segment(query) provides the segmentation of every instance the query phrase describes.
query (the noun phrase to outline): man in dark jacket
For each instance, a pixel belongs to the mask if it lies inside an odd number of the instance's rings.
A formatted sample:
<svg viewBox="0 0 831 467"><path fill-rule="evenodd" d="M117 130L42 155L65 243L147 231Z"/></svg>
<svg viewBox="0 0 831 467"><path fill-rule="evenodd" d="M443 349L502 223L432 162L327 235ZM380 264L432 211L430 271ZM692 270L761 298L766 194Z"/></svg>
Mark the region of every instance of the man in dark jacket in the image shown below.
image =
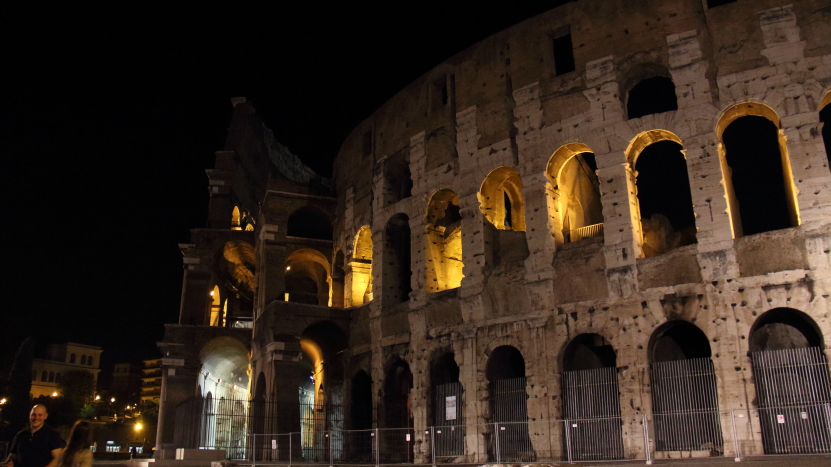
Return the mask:
<svg viewBox="0 0 831 467"><path fill-rule="evenodd" d="M43 424L48 416L46 406L39 404L33 407L30 413L30 426L16 434L12 442L7 460L3 463L1 467L57 467L58 458L64 445L63 441L56 431Z"/></svg>

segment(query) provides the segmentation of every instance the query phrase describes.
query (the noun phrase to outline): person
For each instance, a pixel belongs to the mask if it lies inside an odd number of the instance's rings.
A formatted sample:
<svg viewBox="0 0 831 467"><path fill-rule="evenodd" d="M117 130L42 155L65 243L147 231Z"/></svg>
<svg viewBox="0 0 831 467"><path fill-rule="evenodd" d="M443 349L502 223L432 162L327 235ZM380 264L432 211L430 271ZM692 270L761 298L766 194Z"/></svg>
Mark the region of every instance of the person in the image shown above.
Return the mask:
<svg viewBox="0 0 831 467"><path fill-rule="evenodd" d="M90 434L91 430L90 423L86 421L80 420L74 424L69 436L69 441L66 447L61 453L58 460L58 467L91 467L93 458L92 453L89 448L90 444Z"/></svg>
<svg viewBox="0 0 831 467"><path fill-rule="evenodd" d="M29 427L17 433L13 439L7 460L3 463L1 467L57 467L58 459L64 444L59 434L54 430L44 425L48 415L46 407L40 403L31 408L29 419Z"/></svg>

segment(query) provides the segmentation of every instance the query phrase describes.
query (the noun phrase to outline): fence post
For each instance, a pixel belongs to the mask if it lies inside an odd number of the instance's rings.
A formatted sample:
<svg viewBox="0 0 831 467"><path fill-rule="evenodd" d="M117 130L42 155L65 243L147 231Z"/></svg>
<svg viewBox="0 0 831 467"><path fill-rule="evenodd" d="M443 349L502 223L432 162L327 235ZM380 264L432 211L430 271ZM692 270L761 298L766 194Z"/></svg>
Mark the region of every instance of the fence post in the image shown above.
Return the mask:
<svg viewBox="0 0 831 467"><path fill-rule="evenodd" d="M563 420L563 427L565 430L564 434L566 438L566 455L569 464L573 464L571 457L571 435L568 428L568 420Z"/></svg>
<svg viewBox="0 0 831 467"><path fill-rule="evenodd" d="M255 452L256 448L256 435L254 434L250 434L252 435L247 435L251 438L251 442L249 445L250 450L251 454L251 461L252 467L256 467L256 456Z"/></svg>
<svg viewBox="0 0 831 467"><path fill-rule="evenodd" d="M380 450L379 435L379 431L377 427L375 430L375 434L376 456L376 467L380 466Z"/></svg>
<svg viewBox="0 0 831 467"><path fill-rule="evenodd" d="M734 447L734 458L735 462L741 462L742 458L741 453L739 449L739 443L737 435L737 432L735 424L735 417L734 410L730 410L731 424L733 437Z"/></svg>
<svg viewBox="0 0 831 467"><path fill-rule="evenodd" d="M647 466L652 464L650 444L649 433L648 421L645 414L641 414L642 418L644 439L645 454Z"/></svg>
<svg viewBox="0 0 831 467"><path fill-rule="evenodd" d="M291 466L292 464L292 434L293 433L289 432L289 456L288 465Z"/></svg>
<svg viewBox="0 0 831 467"><path fill-rule="evenodd" d="M431 425L430 429L431 445L432 465L435 467L436 465L435 439L435 427Z"/></svg>
<svg viewBox="0 0 831 467"><path fill-rule="evenodd" d="M501 464L500 452L499 439L499 428L498 423L494 423L494 440L495 440L494 444L495 448L496 462L497 464Z"/></svg>
<svg viewBox="0 0 831 467"><path fill-rule="evenodd" d="M334 432L330 431L328 436L329 440L329 450L330 464L329 462L330 467L334 466L333 465L333 433Z"/></svg>

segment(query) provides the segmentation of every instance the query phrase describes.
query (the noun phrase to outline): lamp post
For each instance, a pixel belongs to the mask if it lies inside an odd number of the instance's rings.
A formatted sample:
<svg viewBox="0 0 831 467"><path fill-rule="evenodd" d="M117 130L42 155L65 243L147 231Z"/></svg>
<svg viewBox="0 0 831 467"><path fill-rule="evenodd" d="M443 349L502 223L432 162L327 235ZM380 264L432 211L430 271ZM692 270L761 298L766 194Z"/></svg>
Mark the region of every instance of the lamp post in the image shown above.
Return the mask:
<svg viewBox="0 0 831 467"><path fill-rule="evenodd" d="M137 436L136 439L138 439L138 437L142 432L143 426L140 422L136 422L134 426L134 432L135 430ZM130 447L130 454L131 460L133 457L133 453L134 447ZM142 441L142 452L145 443L145 439L143 436Z"/></svg>

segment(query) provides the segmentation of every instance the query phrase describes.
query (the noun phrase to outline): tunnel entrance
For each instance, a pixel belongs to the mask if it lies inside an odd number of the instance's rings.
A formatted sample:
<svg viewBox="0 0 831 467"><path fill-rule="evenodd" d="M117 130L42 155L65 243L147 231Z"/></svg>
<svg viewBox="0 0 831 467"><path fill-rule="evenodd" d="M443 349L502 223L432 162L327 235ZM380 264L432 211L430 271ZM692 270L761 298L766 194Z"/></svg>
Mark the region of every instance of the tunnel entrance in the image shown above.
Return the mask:
<svg viewBox="0 0 831 467"><path fill-rule="evenodd" d="M652 409L655 433L656 451L709 451L713 454L723 455L724 444L721 430L716 380L709 342L706 336L696 325L683 321L671 321L659 327L652 335L649 349L652 396Z"/></svg>
<svg viewBox="0 0 831 467"><path fill-rule="evenodd" d="M519 350L511 346L501 346L494 349L488 359L486 367L486 376L489 382L492 420L495 424L495 432L490 449L491 456L495 456L495 448L498 443L501 461L524 462L531 462L537 459L528 432L528 420L525 361Z"/></svg>
<svg viewBox="0 0 831 467"><path fill-rule="evenodd" d="M761 315L752 326L750 338L750 353L756 390L756 402L765 454L786 454L831 452L831 432L827 431L831 423L831 385L822 337L815 322L807 315L797 310L786 308L776 308Z"/></svg>
<svg viewBox="0 0 831 467"><path fill-rule="evenodd" d="M464 447L465 432L464 419L463 387L459 380L459 368L451 351L441 355L431 366L431 376L433 399L432 409L428 415L428 423L435 427L434 436L435 456L440 457L450 457L463 456L465 452Z"/></svg>
<svg viewBox="0 0 831 467"><path fill-rule="evenodd" d="M379 433L381 442L379 457L381 463L408 463L413 462L414 446L415 441L410 396L410 391L413 386L413 376L407 363L397 358L390 366L386 374L383 402L384 408L384 429Z"/></svg>
<svg viewBox="0 0 831 467"><path fill-rule="evenodd" d="M574 338L565 349L563 361L563 415L566 420L566 450L570 450L570 458L574 460L606 460L623 459L624 455L621 430L622 420L620 415L619 394L615 352L612 346L599 334L583 334Z"/></svg>
<svg viewBox="0 0 831 467"><path fill-rule="evenodd" d="M353 377L351 381L350 414L350 431L346 433L345 446L349 458L352 462L361 463L374 462L374 435L372 431L372 383L371 378L365 371L360 370Z"/></svg>

